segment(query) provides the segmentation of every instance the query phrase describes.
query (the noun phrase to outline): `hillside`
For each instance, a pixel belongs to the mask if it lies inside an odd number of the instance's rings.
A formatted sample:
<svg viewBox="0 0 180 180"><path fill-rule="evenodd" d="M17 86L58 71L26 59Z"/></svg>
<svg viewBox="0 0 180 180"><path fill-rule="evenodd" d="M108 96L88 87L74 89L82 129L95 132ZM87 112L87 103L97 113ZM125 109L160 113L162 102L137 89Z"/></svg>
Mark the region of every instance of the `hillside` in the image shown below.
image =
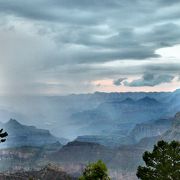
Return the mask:
<svg viewBox="0 0 180 180"><path fill-rule="evenodd" d="M74 180L76 179L70 176L66 173L60 169L52 166L50 165L49 165L44 168L38 171L33 170L31 171L21 171L14 173L0 173L0 179L12 180L26 180L30 179L47 180Z"/></svg>
<svg viewBox="0 0 180 180"><path fill-rule="evenodd" d="M138 123L148 122L156 120L161 118L165 115L167 111L166 108L167 108L165 104L158 102L155 98L146 97L136 100L134 100L130 98L126 98L125 100L119 101L118 100L114 101L109 101L99 104L96 108L89 110L82 111L72 114L71 119L71 120L74 125L76 124L80 124L81 128L80 129L82 134L86 133L87 136L87 134L110 135L114 134L120 136L120 135L125 136L131 131L134 126Z"/></svg>
<svg viewBox="0 0 180 180"><path fill-rule="evenodd" d="M127 145L134 144L138 143L141 139L148 137L151 137L161 135L167 131L171 126L173 120L171 119L173 118L169 118L167 119L161 119L151 122L146 123L142 123L136 124L134 128L129 132L129 134L123 136L121 131L118 135L118 132L115 133L117 134L98 135L89 135L79 136L75 139L76 141L85 142L89 142L98 143L105 146L110 147L117 147L123 145Z"/></svg>
<svg viewBox="0 0 180 180"><path fill-rule="evenodd" d="M27 126L20 123L16 120L14 119L10 119L7 123L1 124L1 127L5 129L4 130L8 132L8 141L7 139L6 143L2 144L1 147L12 147L31 146L45 146L43 145L53 144L57 142L61 142L61 139L54 136L48 131L50 130L39 129L34 126ZM63 140L65 139L62 139L63 143L64 142Z"/></svg>
<svg viewBox="0 0 180 180"><path fill-rule="evenodd" d="M147 137L151 137L161 135L164 133L171 127L172 123L172 118L168 118L170 119L160 119L150 123L146 123L136 124L136 125L130 133L130 135L129 135L136 143L140 141L142 139Z"/></svg>
<svg viewBox="0 0 180 180"><path fill-rule="evenodd" d="M177 112L173 118L172 119L172 124L169 129L165 132L163 134L151 137L147 137L142 139L138 144L138 146L150 148L152 148L155 143L159 140L171 141L174 140L180 141L180 112Z"/></svg>

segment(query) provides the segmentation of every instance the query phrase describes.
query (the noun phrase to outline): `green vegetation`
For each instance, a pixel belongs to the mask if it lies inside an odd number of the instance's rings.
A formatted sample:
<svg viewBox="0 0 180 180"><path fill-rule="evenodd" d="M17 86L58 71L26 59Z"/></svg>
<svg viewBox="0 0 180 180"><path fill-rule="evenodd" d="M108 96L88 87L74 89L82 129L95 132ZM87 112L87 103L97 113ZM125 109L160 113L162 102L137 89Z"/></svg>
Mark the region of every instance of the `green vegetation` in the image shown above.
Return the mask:
<svg viewBox="0 0 180 180"><path fill-rule="evenodd" d="M173 141L169 143L164 141L159 141L154 147L153 151L152 152L148 152L146 151L143 156L143 160L144 160L146 165L145 167L139 166L137 172L137 177L142 180L179 180L180 178L180 143L176 141Z"/></svg>
<svg viewBox="0 0 180 180"><path fill-rule="evenodd" d="M91 163L87 165L84 171L82 176L78 179L81 180L110 180L110 177L108 175L108 170L105 164L106 163L104 163L100 160L95 163Z"/></svg>
<svg viewBox="0 0 180 180"><path fill-rule="evenodd" d="M0 132L0 142L5 142L6 140L7 135L8 137L8 133L7 132L3 132L3 129L1 129Z"/></svg>

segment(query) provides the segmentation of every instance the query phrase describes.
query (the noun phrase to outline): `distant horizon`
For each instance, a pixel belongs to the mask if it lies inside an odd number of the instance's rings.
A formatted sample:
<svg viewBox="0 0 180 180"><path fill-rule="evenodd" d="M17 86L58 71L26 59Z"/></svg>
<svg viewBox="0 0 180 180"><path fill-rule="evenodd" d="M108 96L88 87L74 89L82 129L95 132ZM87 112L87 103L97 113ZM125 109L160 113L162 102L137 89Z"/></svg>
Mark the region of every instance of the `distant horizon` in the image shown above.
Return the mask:
<svg viewBox="0 0 180 180"><path fill-rule="evenodd" d="M121 91L123 92L118 91L120 92L116 91L107 92L105 91L101 91L87 92L77 93L61 94L21 94L23 95L16 94L18 95L12 94L6 94L2 95L1 93L0 97L32 97L30 96L35 97L56 97L60 96L58 97L64 96L79 95L92 95L98 93L102 93L107 94L116 93L120 94L121 93L172 93L178 91L180 91L180 88L178 88L174 90L169 91L171 90L153 91Z"/></svg>

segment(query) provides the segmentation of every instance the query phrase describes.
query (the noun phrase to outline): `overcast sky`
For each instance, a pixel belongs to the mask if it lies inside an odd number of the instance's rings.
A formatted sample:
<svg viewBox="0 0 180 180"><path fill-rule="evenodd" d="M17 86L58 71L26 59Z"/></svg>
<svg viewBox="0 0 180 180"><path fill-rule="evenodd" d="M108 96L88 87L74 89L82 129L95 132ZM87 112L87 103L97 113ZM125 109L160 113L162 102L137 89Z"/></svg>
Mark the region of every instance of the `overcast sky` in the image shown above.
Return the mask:
<svg viewBox="0 0 180 180"><path fill-rule="evenodd" d="M0 94L47 94L52 95L56 94L85 93L97 91L116 91L120 92L125 91L171 91L180 87L180 0L89 0L33 0L29 1L21 0L0 0Z"/></svg>

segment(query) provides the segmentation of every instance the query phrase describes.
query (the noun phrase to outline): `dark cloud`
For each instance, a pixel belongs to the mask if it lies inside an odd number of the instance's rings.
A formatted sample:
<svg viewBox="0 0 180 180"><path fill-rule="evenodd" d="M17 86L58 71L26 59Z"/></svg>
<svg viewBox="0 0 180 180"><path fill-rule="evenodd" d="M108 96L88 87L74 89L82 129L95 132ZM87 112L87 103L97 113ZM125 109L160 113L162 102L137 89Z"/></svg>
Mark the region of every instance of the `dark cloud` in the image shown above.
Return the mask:
<svg viewBox="0 0 180 180"><path fill-rule="evenodd" d="M126 81L124 83L125 86L135 87L148 86L154 86L164 83L170 83L174 78L174 76L165 74L161 75L155 75L150 73L146 73L148 74L145 74L139 79L134 80L130 82Z"/></svg>
<svg viewBox="0 0 180 180"><path fill-rule="evenodd" d="M137 0L133 1L116 0L90 1L86 0L72 1L73 0L68 1L62 0L58 1L42 0L34 0L27 2L20 0L13 1L11 0L4 0L0 2L0 11L4 14L9 14L31 20L35 23L42 24L40 32L44 32L48 29L48 36L52 37L58 44L58 46L65 46L63 51L68 54L63 57L61 54L61 59L67 59L63 63L67 62L82 63L102 62L118 60L119 59L139 59L141 60L158 56L155 52L156 49L168 46L172 46L176 44L180 43L180 26L173 23L170 23L160 19L158 12L164 10L163 7L169 5L173 5L178 2L174 1L170 3L166 3L163 1L154 1L150 3L147 1L141 1ZM147 25L147 20L151 26L148 29L141 32L135 32L139 27L139 22L141 22L141 28ZM66 48L70 45L83 47L80 49L73 48L74 50ZM157 16L155 20L152 15L153 11ZM161 22L162 25L157 25L155 24ZM164 16L168 16L167 12ZM56 25L52 25L53 21ZM107 28L106 32L103 30ZM59 59L57 61L61 63Z"/></svg>
<svg viewBox="0 0 180 180"><path fill-rule="evenodd" d="M144 42L148 44L154 44L154 47L159 48L165 47L168 46L172 46L179 43L180 39L180 26L172 23L167 23L165 24L156 26L155 25L151 31L143 36Z"/></svg>
<svg viewBox="0 0 180 180"><path fill-rule="evenodd" d="M27 87L24 91L34 89L38 81L42 86L42 82L57 81L62 85L59 89L74 89L77 81L88 88L93 88L89 86L92 81L109 78L118 80L118 77L127 77L135 75L141 76L144 72L151 72L155 76L145 75L134 83L142 85L144 80L149 87L171 79L165 74L170 74L177 77L179 73L180 67L179 61L171 63L171 59L163 59L167 63L163 63L161 57L157 52L158 48L171 47L180 43L180 23L179 19L180 15L180 2L177 0L168 1L160 0L153 1L145 0L100 0L102 1L94 0L33 0L29 1L19 0L0 0L0 39L1 43L0 54L1 71L5 84L12 89L16 85L17 92L28 81ZM120 62L117 66L111 65L116 61ZM120 80L114 83L117 85L121 83ZM45 83L45 87L53 85ZM20 78L17 72L21 72ZM132 82L126 82L130 86ZM106 66L106 62L111 64ZM161 59L160 63L157 62Z"/></svg>
<svg viewBox="0 0 180 180"><path fill-rule="evenodd" d="M142 68L148 71L152 72L156 74L157 72L161 73L172 74L177 74L175 75L179 74L180 68L180 63L176 62L178 63L170 63L162 64L164 63L158 64L160 63L153 64L153 63L149 65L147 65L144 67Z"/></svg>

